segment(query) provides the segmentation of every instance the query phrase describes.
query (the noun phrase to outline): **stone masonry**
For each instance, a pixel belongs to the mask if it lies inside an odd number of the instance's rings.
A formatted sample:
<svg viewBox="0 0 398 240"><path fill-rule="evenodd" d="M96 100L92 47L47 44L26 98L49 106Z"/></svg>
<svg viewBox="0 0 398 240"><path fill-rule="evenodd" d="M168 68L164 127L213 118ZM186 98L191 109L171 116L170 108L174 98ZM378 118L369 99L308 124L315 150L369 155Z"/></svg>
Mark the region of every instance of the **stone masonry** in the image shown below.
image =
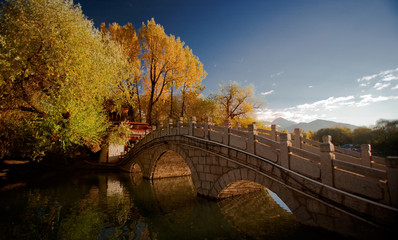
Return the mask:
<svg viewBox="0 0 398 240"><path fill-rule="evenodd" d="M396 158L388 158L389 164L380 165L380 160L369 155L362 158L360 154L352 156L336 152L330 137L325 137L323 143L317 143L301 137L299 129L294 135L275 132L275 128L269 132L258 129L254 123L246 131L223 127L213 126L210 120L198 125L193 117L188 124L180 121L175 124L171 122L165 127L159 127L142 140L119 164L119 168L129 172L134 165L139 165L144 177L151 179L186 175L190 174L198 194L214 199L218 199L246 193L265 187L277 194L286 204L300 222L313 226L317 226L346 235L364 239L385 236L396 232L395 225L398 221L397 196L397 170Z"/></svg>

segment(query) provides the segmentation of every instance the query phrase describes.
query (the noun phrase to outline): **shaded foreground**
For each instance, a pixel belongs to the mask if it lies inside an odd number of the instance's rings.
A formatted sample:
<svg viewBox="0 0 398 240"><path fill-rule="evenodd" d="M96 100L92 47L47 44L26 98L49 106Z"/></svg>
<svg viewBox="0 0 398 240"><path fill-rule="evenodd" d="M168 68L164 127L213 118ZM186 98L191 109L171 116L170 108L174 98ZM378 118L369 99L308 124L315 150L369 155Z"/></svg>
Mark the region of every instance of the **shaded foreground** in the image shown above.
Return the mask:
<svg viewBox="0 0 398 240"><path fill-rule="evenodd" d="M40 179L0 193L0 239L293 239L313 239L317 238L328 239L342 238L341 236L315 228L311 228L301 225L292 214L280 207L270 196L267 190L260 191L234 198L226 199L218 202L205 199L197 196L190 177L171 178L151 181L142 179L141 175L133 175L124 173L90 172L65 172Z"/></svg>

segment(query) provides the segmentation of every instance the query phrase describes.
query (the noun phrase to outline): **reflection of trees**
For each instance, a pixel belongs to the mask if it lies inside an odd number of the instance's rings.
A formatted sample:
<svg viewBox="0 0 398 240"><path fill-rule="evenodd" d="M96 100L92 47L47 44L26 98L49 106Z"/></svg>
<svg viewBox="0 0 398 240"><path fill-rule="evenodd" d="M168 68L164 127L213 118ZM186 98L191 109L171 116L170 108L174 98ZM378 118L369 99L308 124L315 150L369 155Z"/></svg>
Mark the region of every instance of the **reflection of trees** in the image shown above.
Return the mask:
<svg viewBox="0 0 398 240"><path fill-rule="evenodd" d="M155 181L133 179L127 174L95 173L80 175L60 179L58 183L55 179L41 184L49 184L44 187L26 188L21 190L8 192L0 197L0 240L5 239L206 239L217 238L230 239L253 238L283 238L314 237L321 236L308 231L303 232L293 216L282 209L263 191L224 200L219 202L211 201L197 196L190 177L157 180Z"/></svg>
<svg viewBox="0 0 398 240"><path fill-rule="evenodd" d="M96 239L99 233L101 232L104 221L103 215L99 208L98 202L92 201L88 199L84 201L69 209L69 214L67 215L61 220L58 233L58 239Z"/></svg>
<svg viewBox="0 0 398 240"><path fill-rule="evenodd" d="M129 194L125 192L120 192L123 186L116 190L107 191L106 182L109 176L115 186L117 177L110 174L102 174L94 173L68 177L69 181L65 181L65 178L61 178L39 183L41 187L32 187L16 192L9 192L6 197L0 199L0 239L96 239L100 238L113 239L118 239L122 236L135 238L139 217L138 210L134 207Z"/></svg>

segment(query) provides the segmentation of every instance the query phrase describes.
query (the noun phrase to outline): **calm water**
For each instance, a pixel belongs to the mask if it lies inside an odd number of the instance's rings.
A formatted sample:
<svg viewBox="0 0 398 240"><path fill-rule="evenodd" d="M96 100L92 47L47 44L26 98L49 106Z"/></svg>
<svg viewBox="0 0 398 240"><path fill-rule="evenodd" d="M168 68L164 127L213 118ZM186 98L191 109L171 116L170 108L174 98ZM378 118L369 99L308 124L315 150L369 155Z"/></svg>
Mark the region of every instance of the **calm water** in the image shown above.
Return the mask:
<svg viewBox="0 0 398 240"><path fill-rule="evenodd" d="M36 180L21 187L0 192L0 239L314 239L318 238L327 239L336 239L337 235L314 228L310 228L300 225L292 214L279 206L273 199L266 190L235 198L219 201L210 201L204 198L196 196L196 192L190 177L167 179L153 181L143 180L141 176L122 173L84 172L73 172L53 175Z"/></svg>

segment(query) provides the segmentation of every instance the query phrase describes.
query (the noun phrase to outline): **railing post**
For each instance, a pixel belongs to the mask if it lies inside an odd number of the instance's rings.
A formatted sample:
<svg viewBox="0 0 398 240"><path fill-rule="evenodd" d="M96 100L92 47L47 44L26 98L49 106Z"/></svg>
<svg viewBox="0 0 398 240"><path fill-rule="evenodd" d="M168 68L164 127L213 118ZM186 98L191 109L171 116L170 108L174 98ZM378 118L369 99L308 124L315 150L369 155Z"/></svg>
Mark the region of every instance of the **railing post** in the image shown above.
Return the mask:
<svg viewBox="0 0 398 240"><path fill-rule="evenodd" d="M178 119L177 126L177 135L180 135L180 130L183 123L183 117L181 117Z"/></svg>
<svg viewBox="0 0 398 240"><path fill-rule="evenodd" d="M167 127L167 134L170 135L172 134L172 129L173 119L169 119Z"/></svg>
<svg viewBox="0 0 398 240"><path fill-rule="evenodd" d="M253 124L248 125L248 134L247 151L250 153L256 154L256 135L258 134L257 131L257 126L256 122L251 123Z"/></svg>
<svg viewBox="0 0 398 240"><path fill-rule="evenodd" d="M323 142L320 145L320 153L321 175L321 179L322 183L332 186L334 185L333 172L333 161L335 158L334 150L334 146L332 142L331 143L332 137L329 135L327 135L322 137Z"/></svg>
<svg viewBox="0 0 398 240"><path fill-rule="evenodd" d="M163 122L159 122L157 127L159 131L159 135L157 136L162 136L162 134Z"/></svg>
<svg viewBox="0 0 398 240"><path fill-rule="evenodd" d="M232 126L232 121L230 120L226 120L224 123L225 126L224 131L223 140L223 144L228 145L229 145L229 142L230 130Z"/></svg>
<svg viewBox="0 0 398 240"><path fill-rule="evenodd" d="M191 118L190 116L189 131L189 135L194 136L194 131L196 122L196 118L197 117L193 116Z"/></svg>
<svg viewBox="0 0 398 240"><path fill-rule="evenodd" d="M157 125L152 125L151 128L151 135L152 139L156 138L158 134L156 131L157 129Z"/></svg>
<svg viewBox="0 0 398 240"><path fill-rule="evenodd" d="M394 207L398 207L398 157L396 156L389 156L386 158L387 176L387 180L388 188L390 193L391 205Z"/></svg>
<svg viewBox="0 0 398 240"><path fill-rule="evenodd" d="M290 134L282 133L280 135L280 165L287 168L290 168L289 159L289 147L293 146L292 145L291 140L291 136Z"/></svg>
<svg viewBox="0 0 398 240"><path fill-rule="evenodd" d="M303 133L302 129L298 128L295 128L294 131L294 137L293 146L297 148L302 148L302 143Z"/></svg>
<svg viewBox="0 0 398 240"><path fill-rule="evenodd" d="M369 144L361 144L361 157L360 162L361 160L361 165L369 167L371 167L371 145Z"/></svg>
<svg viewBox="0 0 398 240"><path fill-rule="evenodd" d="M235 126L236 130L240 130L241 128L241 123L239 122L237 122Z"/></svg>
<svg viewBox="0 0 398 240"><path fill-rule="evenodd" d="M205 139L210 139L210 135L209 126L213 125L212 120L212 118L210 117L206 117L205 125L204 129L205 133Z"/></svg>
<svg viewBox="0 0 398 240"><path fill-rule="evenodd" d="M277 125L271 125L271 134L270 132L271 138L272 140L277 141Z"/></svg>

